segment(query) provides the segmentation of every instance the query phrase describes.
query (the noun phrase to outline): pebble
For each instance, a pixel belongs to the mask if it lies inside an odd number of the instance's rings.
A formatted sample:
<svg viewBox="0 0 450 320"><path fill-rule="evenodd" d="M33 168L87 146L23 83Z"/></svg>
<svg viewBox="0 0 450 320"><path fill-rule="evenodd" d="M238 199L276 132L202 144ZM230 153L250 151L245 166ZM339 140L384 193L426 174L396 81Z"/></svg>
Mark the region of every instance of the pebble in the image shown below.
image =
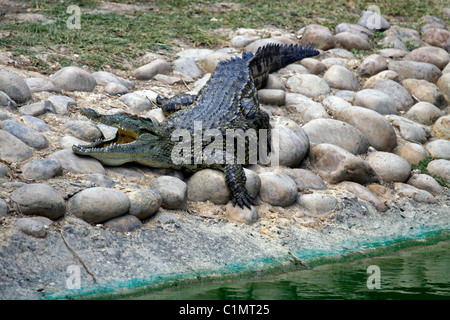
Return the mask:
<svg viewBox="0 0 450 320"><path fill-rule="evenodd" d="M425 80L429 82L436 83L442 74L441 70L433 64L423 62L409 61L389 61L388 66L389 70L395 71L399 76L400 81L411 78Z"/></svg>
<svg viewBox="0 0 450 320"><path fill-rule="evenodd" d="M56 86L56 85L52 80L45 78L37 77L34 77L30 78L26 78L25 81L32 93L37 92L55 92L61 94L62 94L62 90Z"/></svg>
<svg viewBox="0 0 450 320"><path fill-rule="evenodd" d="M306 68L309 73L317 75L322 73L328 68L322 62L316 59L312 58L305 58L300 61L301 65L302 65Z"/></svg>
<svg viewBox="0 0 450 320"><path fill-rule="evenodd" d="M27 163L21 168L22 172L22 175L25 180L47 180L61 174L62 172L62 168L58 160L51 159L37 159L31 161Z"/></svg>
<svg viewBox="0 0 450 320"><path fill-rule="evenodd" d="M131 232L139 229L143 226L141 222L136 216L129 214L121 216L107 220L104 224L105 227L114 231L121 232Z"/></svg>
<svg viewBox="0 0 450 320"><path fill-rule="evenodd" d="M344 149L335 145L326 143L322 143L311 148L309 159L314 170L326 181L330 183L337 183L343 181L352 181L364 184L370 182L374 182L378 181L378 176L368 163Z"/></svg>
<svg viewBox="0 0 450 320"><path fill-rule="evenodd" d="M106 84L103 91L104 92L107 94L115 96L116 95L122 95L126 94L130 92L128 88L121 84L116 83L112 82L110 82Z"/></svg>
<svg viewBox="0 0 450 320"><path fill-rule="evenodd" d="M94 141L101 138L103 136L102 132L94 123L90 121L78 120L71 120L63 125L62 128L64 132L82 140L89 141Z"/></svg>
<svg viewBox="0 0 450 320"><path fill-rule="evenodd" d="M176 54L181 58L187 58L197 61L202 58L207 56L208 55L213 53L214 51L210 49L187 49L179 52Z"/></svg>
<svg viewBox="0 0 450 320"><path fill-rule="evenodd" d="M430 46L431 47L423 47L415 49L408 54L405 58L405 60L412 60L414 61L430 63L436 66L440 69L443 70L450 61L450 55L447 51L443 49L438 47L434 47Z"/></svg>
<svg viewBox="0 0 450 320"><path fill-rule="evenodd" d="M236 48L243 48L255 41L261 39L261 37L259 36L239 35L235 35L230 41L230 46Z"/></svg>
<svg viewBox="0 0 450 320"><path fill-rule="evenodd" d="M375 171L382 181L387 182L405 182L409 178L411 171L410 164L406 160L399 156L395 154L381 151L375 152L370 152L366 160L372 169Z"/></svg>
<svg viewBox="0 0 450 320"><path fill-rule="evenodd" d="M324 217L331 213L337 206L338 202L333 196L327 194L315 193L310 194L302 194L298 196L297 202L299 205L307 210L307 215L315 217Z"/></svg>
<svg viewBox="0 0 450 320"><path fill-rule="evenodd" d="M319 25L315 24L311 24L306 26L302 36L302 44L310 45L317 49L326 50L334 47L334 39L332 34L329 28Z"/></svg>
<svg viewBox="0 0 450 320"><path fill-rule="evenodd" d="M2 91L18 104L21 105L31 100L32 98L32 94L30 89L24 80L18 76L12 73L5 71L0 71L0 91Z"/></svg>
<svg viewBox="0 0 450 320"><path fill-rule="evenodd" d="M67 115L70 113L69 108L71 107L75 107L77 106L77 102L72 98L67 96L53 95L55 96L50 96L48 99L54 107L54 111L58 114L63 115Z"/></svg>
<svg viewBox="0 0 450 320"><path fill-rule="evenodd" d="M429 191L419 189L411 185L403 183L396 182L395 184L394 182L394 189L397 193L398 195L407 197L412 199L417 202L433 203L437 203L438 202L431 193L427 192Z"/></svg>
<svg viewBox="0 0 450 320"><path fill-rule="evenodd" d="M190 77L194 79L199 78L203 75L203 73L194 60L189 58L179 58L173 62L174 68L174 70Z"/></svg>
<svg viewBox="0 0 450 320"><path fill-rule="evenodd" d="M385 37L379 41L379 45L380 45L384 48L391 48L400 50L404 52L404 55L406 55L408 50L406 45L399 37L395 36L387 36Z"/></svg>
<svg viewBox="0 0 450 320"><path fill-rule="evenodd" d="M429 142L424 145L425 148L428 152L431 157L438 158L443 158L449 160L450 160L450 140L444 139L438 139Z"/></svg>
<svg viewBox="0 0 450 320"><path fill-rule="evenodd" d="M398 112L402 111L406 111L414 105L414 101L409 91L404 87L400 84L393 80L385 79L379 79L370 85L370 89L378 90L384 93L393 99L396 108Z"/></svg>
<svg viewBox="0 0 450 320"><path fill-rule="evenodd" d="M95 187L83 190L74 195L68 202L68 212L85 221L91 223L102 223L113 218L121 216L127 213L130 207L130 200L125 194L118 190L101 187Z"/></svg>
<svg viewBox="0 0 450 320"><path fill-rule="evenodd" d="M437 83L438 88L440 89L446 100L449 105L450 103L450 73L447 73L442 76L439 79ZM450 62L448 65L450 66Z"/></svg>
<svg viewBox="0 0 450 320"><path fill-rule="evenodd" d="M261 200L265 202L274 206L278 206L285 207L290 205L294 203L297 199L297 186L295 182L288 175L280 173L272 172L264 172L259 174L261 182L260 195Z"/></svg>
<svg viewBox="0 0 450 320"><path fill-rule="evenodd" d="M63 168L71 172L78 173L98 173L105 174L105 170L101 163L98 160L91 157L87 157L79 156L73 153L72 149L65 149L54 152L48 158L58 160Z"/></svg>
<svg viewBox="0 0 450 320"><path fill-rule="evenodd" d="M134 88L134 82L123 78L109 72L103 71L100 71L92 73L92 75L96 81L98 85L106 85L109 83L114 83L119 84L124 86L128 89L130 90Z"/></svg>
<svg viewBox="0 0 450 320"><path fill-rule="evenodd" d="M357 23L357 24L366 28L373 31L382 31L386 30L390 28L390 25L386 19L379 14L375 12L368 10L363 12L362 13Z"/></svg>
<svg viewBox="0 0 450 320"><path fill-rule="evenodd" d="M334 118L341 121L348 123L361 131L361 132L366 138L369 144L377 150L380 151L391 151L397 146L397 140L395 131L388 120L377 112L365 108L354 106L349 106L337 111Z"/></svg>
<svg viewBox="0 0 450 320"><path fill-rule="evenodd" d="M277 131L278 137L278 149L273 145L270 157L272 165L274 164L275 158L277 163L282 166L293 167L299 165L308 152L310 141L304 129L294 122L283 117L279 117L271 121L272 131L272 145L275 141L274 129Z"/></svg>
<svg viewBox="0 0 450 320"><path fill-rule="evenodd" d="M427 158L428 154L425 148L421 145L416 143L408 142L398 147L397 147L394 152L398 155L407 160L409 164L417 164Z"/></svg>
<svg viewBox="0 0 450 320"><path fill-rule="evenodd" d="M253 206L251 206L250 210L248 207L240 208L238 205L234 206L230 201L226 206L226 214L228 219L236 223L255 224L258 220L258 213L257 208Z"/></svg>
<svg viewBox="0 0 450 320"><path fill-rule="evenodd" d="M26 105L19 108L19 112L23 115L34 116L36 117L44 114L49 112L50 113L55 113L55 108L52 103L48 100L44 100L46 101L42 101Z"/></svg>
<svg viewBox="0 0 450 320"><path fill-rule="evenodd" d="M16 137L29 146L34 148L38 150L44 149L48 147L48 140L43 134L20 123L12 120L6 120L1 123L0 128L8 132Z"/></svg>
<svg viewBox="0 0 450 320"><path fill-rule="evenodd" d="M141 220L147 219L155 214L160 209L162 202L162 198L156 191L148 189L150 190L141 190L133 191L127 194L130 201L130 205L129 214L134 216Z"/></svg>
<svg viewBox="0 0 450 320"><path fill-rule="evenodd" d="M322 102L323 105L334 112L337 112L342 109L347 107L351 107L352 105L347 101L337 96L327 96Z"/></svg>
<svg viewBox="0 0 450 320"><path fill-rule="evenodd" d="M401 58L405 57L408 53L407 49L390 48L386 48L388 49L383 49L379 50L379 54L384 57L392 59Z"/></svg>
<svg viewBox="0 0 450 320"><path fill-rule="evenodd" d="M432 127L432 134L437 138L450 140L450 115L439 117Z"/></svg>
<svg viewBox="0 0 450 320"><path fill-rule="evenodd" d="M390 96L386 94L379 90L371 89L364 89L357 92L354 97L353 104L359 106L372 110L384 115L387 114L397 114L397 108L395 104L395 100Z"/></svg>
<svg viewBox="0 0 450 320"><path fill-rule="evenodd" d="M21 119L25 125L37 131L42 132L48 131L52 131L51 127L46 123L42 120L38 118L31 116L22 116Z"/></svg>
<svg viewBox="0 0 450 320"><path fill-rule="evenodd" d="M326 189L326 186L322 179L310 170L295 168L282 168L280 172L287 175L292 178L297 185L297 189L301 189L322 190Z"/></svg>
<svg viewBox="0 0 450 320"><path fill-rule="evenodd" d="M396 82L398 82L399 78L398 74L396 72L389 70L384 70L371 77L366 80L364 84L364 88L370 88L372 84L379 80L392 80Z"/></svg>
<svg viewBox="0 0 450 320"><path fill-rule="evenodd" d="M8 212L8 206L5 200L4 200L0 198L0 217L4 217L7 216Z"/></svg>
<svg viewBox="0 0 450 320"><path fill-rule="evenodd" d="M345 67L340 65L333 65L324 74L323 78L331 88L356 91L358 88L358 81L355 75L349 70Z"/></svg>
<svg viewBox="0 0 450 320"><path fill-rule="evenodd" d="M158 177L151 181L150 188L156 191L160 195L162 199L162 203L161 205L163 208L175 210L186 210L187 196L187 184L181 180L175 177L169 176L162 176Z"/></svg>
<svg viewBox="0 0 450 320"><path fill-rule="evenodd" d="M381 212L385 212L388 208L374 193L367 188L355 182L344 182L344 185L347 190L357 196L357 197L370 203L379 211Z"/></svg>
<svg viewBox="0 0 450 320"><path fill-rule="evenodd" d="M300 75L295 75L289 78L287 82L287 86L294 92L299 93L312 98L321 95L327 94L331 92L330 88L326 81L316 75L308 74L298 74Z"/></svg>
<svg viewBox="0 0 450 320"><path fill-rule="evenodd" d="M424 32L422 36L422 40L429 44L433 46L436 46L444 49L448 52L450 52L450 31L444 29L436 28L430 28Z"/></svg>
<svg viewBox="0 0 450 320"><path fill-rule="evenodd" d="M13 201L15 207L18 212L27 215L37 215L46 217L50 219L55 220L63 216L66 210L66 205L64 200L60 194L55 189L48 185L35 183L37 184L31 184L25 185L15 190L12 194L11 200Z"/></svg>
<svg viewBox="0 0 450 320"><path fill-rule="evenodd" d="M134 113L141 113L149 110L153 107L151 103L147 98L142 95L135 92L132 93L129 93L124 95L120 97L120 99L123 103L127 105L130 110Z"/></svg>
<svg viewBox="0 0 450 320"><path fill-rule="evenodd" d="M0 129L0 159L4 161L18 163L16 162L21 162L26 160L33 156L33 151L26 144L16 137L8 132Z"/></svg>
<svg viewBox="0 0 450 320"><path fill-rule="evenodd" d="M84 180L85 179L91 182L94 186L98 187L102 187L111 188L115 185L115 183L112 179L107 176L103 174L97 173L91 173L93 174L88 174L84 176ZM131 197L129 195L130 199L131 201ZM130 211L131 213L131 208Z"/></svg>
<svg viewBox="0 0 450 320"><path fill-rule="evenodd" d="M400 131L400 136L404 139L421 143L425 143L427 141L430 134L430 130L424 126L420 124L414 122L400 116L392 115L388 115L387 118L392 124L395 127Z"/></svg>
<svg viewBox="0 0 450 320"><path fill-rule="evenodd" d="M45 224L38 220L33 218L19 218L16 222L16 227L22 232L33 237L40 238L44 238L46 234L46 228Z"/></svg>
<svg viewBox="0 0 450 320"><path fill-rule="evenodd" d="M428 102L442 109L444 107L447 105L446 101L442 93L436 85L427 81L423 80L413 79L406 79L402 81L403 88L404 86L410 94L420 101Z"/></svg>
<svg viewBox="0 0 450 320"><path fill-rule="evenodd" d="M344 59L354 59L355 57L355 55L351 52L348 50L341 48L334 48L326 51L326 56L336 57ZM323 63L323 60L322 61Z"/></svg>
<svg viewBox="0 0 450 320"><path fill-rule="evenodd" d="M326 111L322 104L315 101L310 98L298 93L291 93L287 92L286 95L286 105L295 107L297 112L301 117L305 123L307 123L312 120L320 118L330 118L329 114Z"/></svg>
<svg viewBox="0 0 450 320"><path fill-rule="evenodd" d="M371 46L366 37L348 32L343 32L338 34L334 36L334 38L337 44L338 44L345 49L350 50L354 49L361 50L370 50Z"/></svg>
<svg viewBox="0 0 450 320"><path fill-rule="evenodd" d="M342 121L331 119L315 119L304 125L303 128L310 140L314 144L319 144L324 143L336 145L348 151L353 154L363 154L367 152L369 144L367 138L358 129L351 125Z"/></svg>
<svg viewBox="0 0 450 320"><path fill-rule="evenodd" d="M366 57L361 64L358 69L358 73L362 76L368 77L373 76L378 73L380 72L388 69L387 63L386 59L382 56L377 54L373 54Z"/></svg>
<svg viewBox="0 0 450 320"><path fill-rule="evenodd" d="M286 95L284 90L274 89L262 89L258 91L258 95L260 103L263 104L273 105L280 106L285 104L286 99Z"/></svg>
<svg viewBox="0 0 450 320"><path fill-rule="evenodd" d="M409 109L405 114L406 117L411 120L419 123L425 125L431 125L436 122L436 120L445 115L439 108L432 104L428 102L418 102Z"/></svg>
<svg viewBox="0 0 450 320"><path fill-rule="evenodd" d="M448 179L450 179L450 160L442 159L431 160L427 167L427 170L432 174Z"/></svg>
<svg viewBox="0 0 450 320"><path fill-rule="evenodd" d="M134 70L134 77L139 80L148 80L152 79L155 75L160 74L167 74L171 72L172 70L172 66L166 61L162 59L156 59L151 62Z"/></svg>
<svg viewBox="0 0 450 320"><path fill-rule="evenodd" d="M1 91L0 92L0 106L2 107L11 108L15 108L17 107L17 103L10 98L5 92Z"/></svg>
<svg viewBox="0 0 450 320"><path fill-rule="evenodd" d="M441 195L444 189L443 188L434 178L427 174L415 174L406 182L409 184L415 186L415 187L420 189L425 190L436 196L437 196Z"/></svg>
<svg viewBox="0 0 450 320"><path fill-rule="evenodd" d="M200 67L208 73L213 73L216 69L217 65L222 61L229 60L232 56L229 54L222 52L213 52L213 53L205 57L198 60L197 63Z"/></svg>
<svg viewBox="0 0 450 320"><path fill-rule="evenodd" d="M72 66L63 68L51 76L50 78L57 86L63 90L70 91L84 91L91 92L96 87L97 83L94 77L86 71L78 67Z"/></svg>

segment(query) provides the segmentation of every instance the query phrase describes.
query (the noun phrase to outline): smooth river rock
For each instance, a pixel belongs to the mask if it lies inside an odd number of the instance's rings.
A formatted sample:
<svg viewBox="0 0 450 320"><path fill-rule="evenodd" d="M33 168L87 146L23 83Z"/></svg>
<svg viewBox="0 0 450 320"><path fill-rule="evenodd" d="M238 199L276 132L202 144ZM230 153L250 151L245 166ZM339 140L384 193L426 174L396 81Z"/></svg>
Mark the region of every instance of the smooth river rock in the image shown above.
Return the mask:
<svg viewBox="0 0 450 320"><path fill-rule="evenodd" d="M151 181L150 188L158 192L162 199L162 203L161 205L163 208L175 210L185 210L187 201L187 184L183 181L175 177L169 176L162 176L158 177Z"/></svg>
<svg viewBox="0 0 450 320"><path fill-rule="evenodd" d="M288 206L292 204L296 201L297 197L297 185L288 175L280 173L272 172L264 172L259 175L261 181L260 196L261 200L274 206L280 206L284 207Z"/></svg>
<svg viewBox="0 0 450 320"><path fill-rule="evenodd" d="M409 178L411 171L410 164L406 160L401 157L397 155L392 153L384 152L378 151L380 152L370 152L366 160L371 167L375 171L382 181L387 182L405 182Z"/></svg>
<svg viewBox="0 0 450 320"><path fill-rule="evenodd" d="M60 70L51 76L50 78L57 86L63 90L72 91L85 91L89 92L93 90L97 84L95 78L85 70L78 67L71 66L69 67L65 67Z"/></svg>

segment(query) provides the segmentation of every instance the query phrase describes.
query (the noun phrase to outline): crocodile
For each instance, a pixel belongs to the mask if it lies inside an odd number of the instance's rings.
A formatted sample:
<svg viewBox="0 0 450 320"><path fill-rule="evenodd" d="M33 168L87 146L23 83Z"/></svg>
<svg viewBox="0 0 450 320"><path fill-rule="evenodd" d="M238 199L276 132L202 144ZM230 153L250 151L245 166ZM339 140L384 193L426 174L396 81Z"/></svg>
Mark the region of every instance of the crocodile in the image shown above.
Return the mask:
<svg viewBox="0 0 450 320"><path fill-rule="evenodd" d="M259 107L258 90L265 87L269 74L304 58L318 55L319 51L310 46L270 44L259 48L255 54L250 51L242 54L242 56L219 62L214 72L204 87L196 94L182 93L169 98L157 96L156 104L161 107L167 118L161 123L154 119L125 113L106 115L100 114L89 108L80 110L81 114L95 122L118 128L116 134L108 140L104 137L88 145L74 145L72 149L76 154L94 157L105 164L115 166L130 162L134 162L151 167L175 169L192 173L205 168L217 169L224 172L226 183L230 191L233 206L248 207L255 204L255 199L248 192L245 186L246 178L243 167L249 163L250 156L256 153L250 149L249 136L244 137L244 159L237 160L236 154L238 145L231 150L225 148L226 135L236 129L245 132L253 130L258 134L265 130L267 134L266 140L261 142L269 153L271 146L269 115ZM174 148L184 145L187 149L181 148L185 162L174 158ZM208 153L200 152L215 141L223 145L223 149L217 148ZM186 133L193 139L183 139L183 135L174 136L175 133ZM206 137L204 134L211 131L215 133ZM195 140L198 135L201 140ZM233 141L239 138L234 136Z"/></svg>

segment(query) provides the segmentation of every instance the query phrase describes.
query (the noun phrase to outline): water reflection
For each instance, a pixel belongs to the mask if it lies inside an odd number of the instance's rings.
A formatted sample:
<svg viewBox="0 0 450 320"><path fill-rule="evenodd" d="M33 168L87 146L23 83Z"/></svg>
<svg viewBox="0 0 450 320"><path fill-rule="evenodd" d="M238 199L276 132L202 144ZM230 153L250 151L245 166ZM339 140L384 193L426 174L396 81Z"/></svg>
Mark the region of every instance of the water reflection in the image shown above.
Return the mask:
<svg viewBox="0 0 450 320"><path fill-rule="evenodd" d="M311 270L305 270L288 273L269 279L192 286L167 289L139 297L137 299L163 299L174 300L179 299L188 300L192 299L205 300L233 300L237 299L252 300L287 300L312 299L450 299L450 241L445 241L432 246L417 247L406 249L391 255L359 260L350 263L319 266ZM368 289L367 280L369 276L367 269L371 264L380 267L380 289Z"/></svg>

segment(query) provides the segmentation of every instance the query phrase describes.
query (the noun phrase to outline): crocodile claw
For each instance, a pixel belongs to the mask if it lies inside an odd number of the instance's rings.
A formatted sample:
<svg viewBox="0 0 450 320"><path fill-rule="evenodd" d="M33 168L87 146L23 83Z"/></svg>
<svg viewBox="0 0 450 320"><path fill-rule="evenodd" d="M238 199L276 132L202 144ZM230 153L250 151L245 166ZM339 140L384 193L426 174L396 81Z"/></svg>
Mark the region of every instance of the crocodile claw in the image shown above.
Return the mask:
<svg viewBox="0 0 450 320"><path fill-rule="evenodd" d="M248 207L250 210L252 205L255 205L255 199L246 191L248 190L243 190L245 191L240 193L232 196L232 200L233 206L236 206L237 203L241 209L244 209L244 206Z"/></svg>

